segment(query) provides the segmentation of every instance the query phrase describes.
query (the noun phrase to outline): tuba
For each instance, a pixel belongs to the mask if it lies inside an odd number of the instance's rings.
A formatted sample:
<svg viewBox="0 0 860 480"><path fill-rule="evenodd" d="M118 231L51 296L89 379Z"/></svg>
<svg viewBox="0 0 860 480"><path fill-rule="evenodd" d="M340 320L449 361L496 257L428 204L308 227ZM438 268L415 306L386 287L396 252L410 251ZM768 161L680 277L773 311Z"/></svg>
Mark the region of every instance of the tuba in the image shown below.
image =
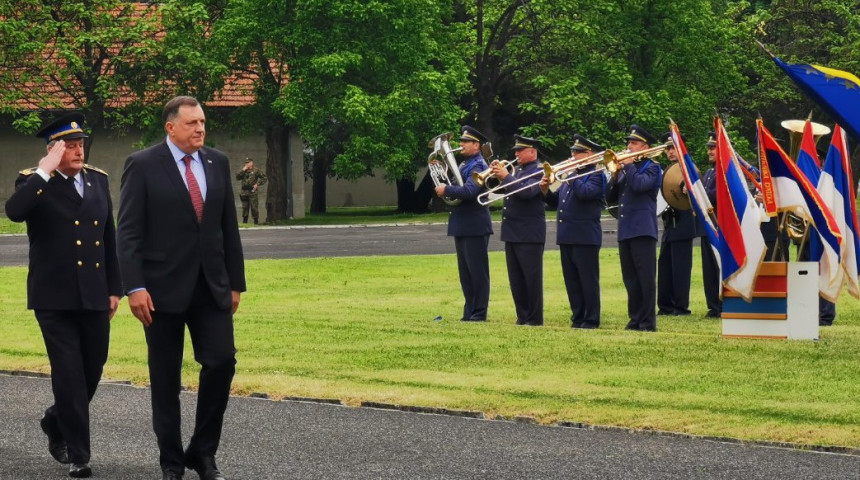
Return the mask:
<svg viewBox="0 0 860 480"><path fill-rule="evenodd" d="M790 139L790 149L789 154L792 160L796 162L798 157L803 135L803 131L805 127L805 120L785 120L781 122L781 126L789 131ZM801 244L808 231L808 221L788 211L785 220L785 230L790 240L797 245ZM813 137L816 144L822 136L829 134L831 130L829 127L815 122L811 122Z"/></svg>
<svg viewBox="0 0 860 480"><path fill-rule="evenodd" d="M459 170L454 153L462 149L462 146L452 150L449 140L454 135L451 133L444 133L435 137L430 141L429 146L433 150L428 157L428 171L435 186L447 185L464 186L464 181ZM453 206L459 205L462 200L443 197L443 201L448 205Z"/></svg>

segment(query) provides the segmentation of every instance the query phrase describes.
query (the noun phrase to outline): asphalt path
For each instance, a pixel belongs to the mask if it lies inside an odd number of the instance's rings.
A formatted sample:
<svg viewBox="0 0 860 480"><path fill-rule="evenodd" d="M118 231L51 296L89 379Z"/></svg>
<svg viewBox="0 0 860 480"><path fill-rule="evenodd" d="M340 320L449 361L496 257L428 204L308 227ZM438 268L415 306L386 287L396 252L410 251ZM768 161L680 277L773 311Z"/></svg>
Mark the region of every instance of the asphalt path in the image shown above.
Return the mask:
<svg viewBox="0 0 860 480"><path fill-rule="evenodd" d="M240 230L245 258L257 259L356 256L381 255L454 254L454 243L447 235L447 224L431 224L324 226L266 227L244 229ZM28 241L25 234L15 235L0 235L0 266L15 266L26 265L28 260ZM614 218L606 217L602 220L604 235L603 247L617 247L615 231L617 223ZM504 251L504 245L500 238L500 224L496 221L493 226L495 234L491 236L489 247L491 251ZM555 244L556 226L555 221L547 221L547 250L558 249Z"/></svg>
<svg viewBox="0 0 860 480"><path fill-rule="evenodd" d="M641 480L674 479L860 479L860 457L854 456L623 431L534 425L511 422L302 402L233 397L230 401L217 463L229 479L622 479ZM149 389L102 383L91 406L92 461L95 478L132 480L160 478L157 447L150 425ZM43 410L51 401L49 379L0 375L2 402L0 421L0 478L5 480L64 479L68 470L48 456L46 439L37 425ZM196 394L182 393L185 441L191 433ZM198 478L190 472L185 478Z"/></svg>

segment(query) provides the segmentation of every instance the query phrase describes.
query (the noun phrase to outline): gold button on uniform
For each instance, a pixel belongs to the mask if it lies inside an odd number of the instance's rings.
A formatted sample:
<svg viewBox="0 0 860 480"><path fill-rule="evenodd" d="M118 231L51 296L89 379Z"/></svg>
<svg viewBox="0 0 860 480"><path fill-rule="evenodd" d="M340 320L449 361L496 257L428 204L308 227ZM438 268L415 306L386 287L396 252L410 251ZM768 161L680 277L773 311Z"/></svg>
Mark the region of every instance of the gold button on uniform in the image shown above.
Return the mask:
<svg viewBox="0 0 860 480"><path fill-rule="evenodd" d="M100 263L96 263L95 266L98 270L100 267Z"/></svg>
<svg viewBox="0 0 860 480"><path fill-rule="evenodd" d="M80 225L80 222L77 220L76 219L74 223L76 226Z"/></svg>
<svg viewBox="0 0 860 480"><path fill-rule="evenodd" d="M77 263L77 264L79 267L83 266L83 262L79 260Z"/></svg>
<svg viewBox="0 0 860 480"><path fill-rule="evenodd" d="M95 244L95 246L98 246L96 247L100 246L100 241L96 241Z"/></svg>
<svg viewBox="0 0 860 480"><path fill-rule="evenodd" d="M82 245L82 244L81 240L77 240L76 243L78 246Z"/></svg>
<svg viewBox="0 0 860 480"><path fill-rule="evenodd" d="M99 223L96 219L94 222L94 226L98 226L98 222Z"/></svg>
<svg viewBox="0 0 860 480"><path fill-rule="evenodd" d="M41 194L43 190L42 189L38 189L40 190L37 190L36 194L38 195L42 195Z"/></svg>

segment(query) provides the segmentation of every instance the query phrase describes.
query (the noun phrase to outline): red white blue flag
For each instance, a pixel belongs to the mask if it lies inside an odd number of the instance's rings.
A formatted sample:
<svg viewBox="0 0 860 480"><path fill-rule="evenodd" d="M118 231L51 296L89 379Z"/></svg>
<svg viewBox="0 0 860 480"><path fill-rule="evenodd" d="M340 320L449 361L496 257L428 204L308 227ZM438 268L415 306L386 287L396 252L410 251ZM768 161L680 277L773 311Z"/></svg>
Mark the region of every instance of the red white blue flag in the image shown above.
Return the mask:
<svg viewBox="0 0 860 480"><path fill-rule="evenodd" d="M851 170L845 131L837 124L834 129L831 142L818 183L818 191L825 203L830 206L831 211L843 236L841 255L841 264L844 275L844 285L852 296L860 298L860 282L857 275L860 270L860 260L857 255L860 250L860 238L858 238L858 221L856 208L853 177Z"/></svg>
<svg viewBox="0 0 860 480"><path fill-rule="evenodd" d="M770 187L763 185L765 195L772 194L777 210L790 212L809 222L810 226L816 229L821 239L823 251L820 263L820 295L830 301L835 301L841 282L839 275L840 257L842 238L838 225L831 211L819 194L816 187L784 151L760 119L756 122L758 127L759 148L763 182L768 182ZM808 139L801 143L801 150L806 150L806 155L814 155L815 148L810 127L808 128Z"/></svg>
<svg viewBox="0 0 860 480"><path fill-rule="evenodd" d="M715 117L714 124L717 137L716 187L717 191L717 211L719 228L723 240L720 245L720 252L722 279L725 287L736 292L749 303L752 298L753 289L759 267L765 256L766 246L760 230L761 215L744 179L737 156L719 117Z"/></svg>

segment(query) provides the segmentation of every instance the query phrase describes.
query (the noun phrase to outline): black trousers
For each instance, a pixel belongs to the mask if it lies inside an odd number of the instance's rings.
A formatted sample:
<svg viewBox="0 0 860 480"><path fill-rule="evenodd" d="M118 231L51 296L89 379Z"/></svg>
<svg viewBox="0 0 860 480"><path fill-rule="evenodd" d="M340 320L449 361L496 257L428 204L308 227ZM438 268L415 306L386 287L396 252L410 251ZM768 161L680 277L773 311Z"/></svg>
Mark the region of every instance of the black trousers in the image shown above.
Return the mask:
<svg viewBox="0 0 860 480"><path fill-rule="evenodd" d="M52 388L55 403L45 411L50 428L57 428L67 443L69 459L74 463L89 463L90 456L89 403L95 394L108 354L110 323L107 311L71 311L35 310L35 315L41 329L50 363Z"/></svg>
<svg viewBox="0 0 860 480"><path fill-rule="evenodd" d="M571 321L573 327L582 327L597 328L600 324L601 303L600 298L599 271L599 245L567 245L563 244L559 246L561 258L561 264L568 298L572 314Z"/></svg>
<svg viewBox="0 0 860 480"><path fill-rule="evenodd" d="M538 326L543 325L543 263L544 243L519 243L505 242L506 263L509 281L516 312L518 325L527 325Z"/></svg>
<svg viewBox="0 0 860 480"><path fill-rule="evenodd" d="M187 325L194 350L194 358L201 365L195 426L187 451L203 456L214 456L219 446L224 414L228 403L230 388L235 369L235 354L232 311L218 309L201 274L198 279L190 305L185 312L177 313L152 312L153 323L144 329L148 347L148 355L153 415L153 426L159 446L161 468L184 472L184 455L181 436L180 393L185 326Z"/></svg>
<svg viewBox="0 0 860 480"><path fill-rule="evenodd" d="M710 312L717 315L721 314L722 310L722 302L720 298L721 290L721 283L720 268L708 237L705 236L701 238L701 253L703 280L703 285L707 307Z"/></svg>
<svg viewBox="0 0 860 480"><path fill-rule="evenodd" d="M628 316L630 320L627 326L628 329L648 331L656 331L656 239L644 236L619 241L619 253L623 280L628 296Z"/></svg>
<svg viewBox="0 0 860 480"><path fill-rule="evenodd" d="M463 319L480 320L486 320L490 289L490 282L488 252L489 235L481 236L460 236L454 237L458 264L459 278L464 297Z"/></svg>
<svg viewBox="0 0 860 480"><path fill-rule="evenodd" d="M686 315L691 313L689 309L693 243L692 239L666 241L661 243L657 266L658 270L657 306L660 313Z"/></svg>

